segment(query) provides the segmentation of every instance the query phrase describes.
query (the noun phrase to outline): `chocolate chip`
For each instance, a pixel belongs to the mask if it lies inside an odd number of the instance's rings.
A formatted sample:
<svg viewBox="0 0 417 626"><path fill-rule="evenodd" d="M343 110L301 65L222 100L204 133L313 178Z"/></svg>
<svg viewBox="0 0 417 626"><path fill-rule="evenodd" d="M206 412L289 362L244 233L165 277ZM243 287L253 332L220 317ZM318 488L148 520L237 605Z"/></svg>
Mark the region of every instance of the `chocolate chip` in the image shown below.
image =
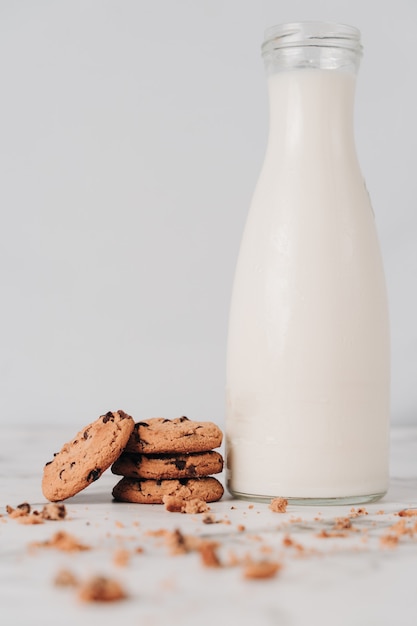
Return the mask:
<svg viewBox="0 0 417 626"><path fill-rule="evenodd" d="M189 418L185 417L187 416L183 416L179 418L179 420L180 422L189 421Z"/></svg>
<svg viewBox="0 0 417 626"><path fill-rule="evenodd" d="M86 430L85 432L84 430L83 436L84 440L87 440L89 436L88 434L88 430Z"/></svg>
<svg viewBox="0 0 417 626"><path fill-rule="evenodd" d="M109 421L113 421L114 423L114 417L113 413L109 411L104 416L103 414L102 419L103 423L107 423Z"/></svg>
<svg viewBox="0 0 417 626"><path fill-rule="evenodd" d="M26 514L30 514L31 508L29 503L25 502L20 504L16 506L16 508L22 511Z"/></svg>
<svg viewBox="0 0 417 626"><path fill-rule="evenodd" d="M175 467L179 470L184 470L186 466L186 461L181 459L175 459L174 461Z"/></svg>
<svg viewBox="0 0 417 626"><path fill-rule="evenodd" d="M143 426L145 427L149 427L149 424L147 422L141 421L143 422L138 422L135 427Z"/></svg>
<svg viewBox="0 0 417 626"><path fill-rule="evenodd" d="M101 472L101 469L100 468L96 468L92 470L91 470L87 476L86 480L88 481L86 482L93 482L97 480L100 476Z"/></svg>
<svg viewBox="0 0 417 626"><path fill-rule="evenodd" d="M65 470L66 469L62 469L59 473L59 479L62 480L62 475Z"/></svg>
<svg viewBox="0 0 417 626"><path fill-rule="evenodd" d="M186 485L188 484L188 478L180 478L179 480L180 484L185 486Z"/></svg>

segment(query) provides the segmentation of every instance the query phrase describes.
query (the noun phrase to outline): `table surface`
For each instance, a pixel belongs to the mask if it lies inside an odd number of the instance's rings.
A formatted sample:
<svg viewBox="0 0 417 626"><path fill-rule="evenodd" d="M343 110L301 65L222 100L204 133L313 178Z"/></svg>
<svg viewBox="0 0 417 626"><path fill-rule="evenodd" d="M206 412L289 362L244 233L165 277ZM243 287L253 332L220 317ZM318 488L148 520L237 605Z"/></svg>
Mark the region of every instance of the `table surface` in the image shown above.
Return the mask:
<svg viewBox="0 0 417 626"><path fill-rule="evenodd" d="M102 626L119 622L150 626L240 623L260 626L349 625L417 625L417 517L402 517L397 514L404 509L417 508L417 427L394 428L391 437L391 479L388 494L377 503L366 506L366 514L358 514L358 507L290 507L282 514L270 511L268 505L234 500L227 493L220 502L210 505L215 524L203 523L204 516L168 512L162 505L137 505L113 502L111 495L112 487L118 479L109 471L87 489L66 502L67 519L26 526L7 516L5 505L15 506L26 501L39 511L45 503L40 487L43 464L76 432L66 427L2 428L2 445L0 455L0 593L1 623L7 625L30 623L88 625L94 619ZM128 594L126 600L110 603L82 603L75 588L57 586L53 580L62 569L71 571L82 582L97 574L118 580ZM177 531L185 535L216 541L221 567L205 567L198 551L172 555L165 535L154 531ZM72 553L32 545L48 541L58 531L64 530L91 548L87 551ZM277 561L282 567L273 578L259 580L244 578L245 562ZM334 533L336 518L350 517L352 529ZM115 562L115 555L126 550L130 560L123 566ZM397 538L389 545L384 539L387 535Z"/></svg>

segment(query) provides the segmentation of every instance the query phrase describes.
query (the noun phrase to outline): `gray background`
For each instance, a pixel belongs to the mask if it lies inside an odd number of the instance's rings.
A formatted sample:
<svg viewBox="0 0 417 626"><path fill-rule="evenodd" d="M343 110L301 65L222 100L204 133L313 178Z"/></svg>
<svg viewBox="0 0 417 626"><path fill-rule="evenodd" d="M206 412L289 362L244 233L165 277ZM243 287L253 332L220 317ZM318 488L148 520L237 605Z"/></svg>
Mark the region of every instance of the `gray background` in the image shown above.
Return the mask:
<svg viewBox="0 0 417 626"><path fill-rule="evenodd" d="M263 156L268 124L266 84L260 50L264 29L276 23L306 19L337 20L361 28L365 52L357 84L356 115L357 149L374 206L388 284L392 332L392 420L397 423L413 421L417 414L417 366L416 141L416 102L415 37L417 10L416 0L250 1L226 0L0 0L0 261L1 283L0 363L1 422L84 424L106 411L123 408L137 419L160 415L172 417L182 414L223 424L227 319L234 269L244 222Z"/></svg>

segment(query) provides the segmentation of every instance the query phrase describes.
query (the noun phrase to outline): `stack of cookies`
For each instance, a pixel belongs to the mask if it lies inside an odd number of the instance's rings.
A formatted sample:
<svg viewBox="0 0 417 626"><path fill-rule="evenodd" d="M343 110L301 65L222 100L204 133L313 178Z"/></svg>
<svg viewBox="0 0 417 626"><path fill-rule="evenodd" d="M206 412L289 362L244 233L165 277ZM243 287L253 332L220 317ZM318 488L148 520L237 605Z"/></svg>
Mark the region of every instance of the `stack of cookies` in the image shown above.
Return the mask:
<svg viewBox="0 0 417 626"><path fill-rule="evenodd" d="M180 417L175 419L153 418L136 423L122 455L113 463L111 469L114 474L124 476L113 489L113 495L116 500L135 503L161 504L168 496L184 500L197 499L213 503L221 498L224 491L220 482L210 475L220 473L223 468L223 459L220 453L213 450L222 444L222 432L215 423L192 421L185 417Z"/></svg>

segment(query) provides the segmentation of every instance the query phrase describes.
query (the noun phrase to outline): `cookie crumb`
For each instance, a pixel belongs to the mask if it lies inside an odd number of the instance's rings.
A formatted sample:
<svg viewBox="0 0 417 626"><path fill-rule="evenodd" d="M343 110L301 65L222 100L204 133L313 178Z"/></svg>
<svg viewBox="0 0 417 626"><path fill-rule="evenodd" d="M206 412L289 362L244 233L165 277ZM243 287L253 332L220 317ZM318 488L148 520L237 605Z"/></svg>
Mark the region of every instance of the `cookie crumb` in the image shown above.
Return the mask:
<svg viewBox="0 0 417 626"><path fill-rule="evenodd" d="M236 566L241 565L241 559L238 557L234 551L230 550L228 554L228 558L227 565L231 567L235 567Z"/></svg>
<svg viewBox="0 0 417 626"><path fill-rule="evenodd" d="M353 506L350 511L349 517L354 518L361 516L368 515L368 514L367 510L363 507L356 509Z"/></svg>
<svg viewBox="0 0 417 626"><path fill-rule="evenodd" d="M239 524L237 527L237 531L239 532L243 532L247 529L246 528L243 524Z"/></svg>
<svg viewBox="0 0 417 626"><path fill-rule="evenodd" d="M9 505L6 505L6 511L9 517L13 518L14 519L28 515L31 513L31 509L30 505L26 502L23 503L14 508Z"/></svg>
<svg viewBox="0 0 417 626"><path fill-rule="evenodd" d="M387 535L383 535L380 539L380 543L382 547L393 548L394 548L398 545L399 539L398 535L390 534L385 534Z"/></svg>
<svg viewBox="0 0 417 626"><path fill-rule="evenodd" d="M183 507L184 503L184 500L175 496L169 495L163 495L162 500L166 510L170 512L182 512Z"/></svg>
<svg viewBox="0 0 417 626"><path fill-rule="evenodd" d="M73 536L63 531L59 531L53 535L51 539L43 542L36 542L31 544L31 547L51 547L63 551L68 552L72 552L85 551L90 549L90 547L82 544Z"/></svg>
<svg viewBox="0 0 417 626"><path fill-rule="evenodd" d="M129 563L130 558L130 554L128 550L124 549L119 549L114 553L113 558L113 562L116 566L121 567L126 567Z"/></svg>
<svg viewBox="0 0 417 626"><path fill-rule="evenodd" d="M66 508L64 504L50 503L45 505L39 515L45 520L49 520L56 521L60 520L65 519L66 515Z"/></svg>
<svg viewBox="0 0 417 626"><path fill-rule="evenodd" d="M333 528L335 530L351 529L352 528L352 524L349 518L345 517L347 518L336 518Z"/></svg>
<svg viewBox="0 0 417 626"><path fill-rule="evenodd" d="M347 537L349 533L345 530L336 530L328 531L324 529L322 529L316 536L319 538L340 538Z"/></svg>
<svg viewBox="0 0 417 626"><path fill-rule="evenodd" d="M54 579L54 585L62 587L75 587L79 585L78 580L74 574L70 570L62 569L57 574Z"/></svg>
<svg viewBox="0 0 417 626"><path fill-rule="evenodd" d="M178 528L172 532L168 531L165 531L166 544L169 550L171 555L179 555L198 550L203 540L200 538L190 535L184 535Z"/></svg>
<svg viewBox="0 0 417 626"><path fill-rule="evenodd" d="M198 498L194 498L189 500L185 501L185 506L183 512L189 514L197 514L204 513L210 510L210 508L205 501Z"/></svg>
<svg viewBox="0 0 417 626"><path fill-rule="evenodd" d="M398 515L401 517L410 517L417 516L417 509L405 509L400 511L399 511Z"/></svg>
<svg viewBox="0 0 417 626"><path fill-rule="evenodd" d="M298 542L294 541L290 535L286 534L282 540L282 544L286 547L290 547L294 548L299 552L303 552L304 550L304 546Z"/></svg>
<svg viewBox="0 0 417 626"><path fill-rule="evenodd" d="M202 541L198 548L202 561L203 565L207 567L221 567L221 563L216 551L218 544L214 542Z"/></svg>
<svg viewBox="0 0 417 626"><path fill-rule="evenodd" d="M28 525L38 524L42 524L43 521L37 511L31 512L31 506L26 502L23 503L14 508L9 505L6 505L6 511L8 515L11 519L16 519L18 523Z"/></svg>
<svg viewBox="0 0 417 626"><path fill-rule="evenodd" d="M266 561L260 561L258 562L251 562L245 566L243 571L243 575L245 579L264 579L273 578L282 567L278 562Z"/></svg>
<svg viewBox="0 0 417 626"><path fill-rule="evenodd" d="M26 515L20 516L17 518L17 522L21 524L28 525L43 524L44 522L40 515L34 512L33 514Z"/></svg>
<svg viewBox="0 0 417 626"><path fill-rule="evenodd" d="M202 522L205 524L212 524L219 523L213 514L207 514L203 517Z"/></svg>
<svg viewBox="0 0 417 626"><path fill-rule="evenodd" d="M86 582L80 587L79 594L79 599L84 602L112 602L121 600L127 597L126 593L118 582L112 579L102 576L95 576Z"/></svg>
<svg viewBox="0 0 417 626"><path fill-rule="evenodd" d="M285 513L287 508L288 502L288 500L282 497L277 497L273 499L272 499L269 505L269 509L274 512L281 513Z"/></svg>
<svg viewBox="0 0 417 626"><path fill-rule="evenodd" d="M166 510L170 512L177 512L189 514L197 514L207 512L209 508L206 502L198 498L194 498L187 500L182 499L175 496L165 495L162 499Z"/></svg>
<svg viewBox="0 0 417 626"><path fill-rule="evenodd" d="M167 532L167 544L171 554L175 555L184 554L190 551L186 538L181 532L181 531L177 529L171 533Z"/></svg>

